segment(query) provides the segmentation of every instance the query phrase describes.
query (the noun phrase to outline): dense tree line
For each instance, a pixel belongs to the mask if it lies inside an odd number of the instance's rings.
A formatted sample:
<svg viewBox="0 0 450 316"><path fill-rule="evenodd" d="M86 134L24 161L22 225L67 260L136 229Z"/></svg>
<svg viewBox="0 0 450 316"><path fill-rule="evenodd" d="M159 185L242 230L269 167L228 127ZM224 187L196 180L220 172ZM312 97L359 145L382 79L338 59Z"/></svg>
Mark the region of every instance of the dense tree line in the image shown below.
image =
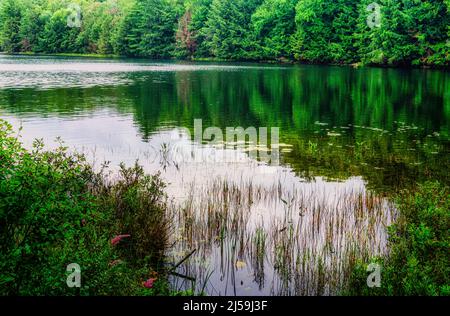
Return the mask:
<svg viewBox="0 0 450 316"><path fill-rule="evenodd" d="M282 60L312 63L357 63L387 65L417 65L448 66L450 57L450 0L221 0L0 0L0 50L8 52L111 54L126 56L158 58L209 58L243 60ZM73 4L79 5L81 24L76 27L67 24L68 20L76 18L77 10Z"/></svg>

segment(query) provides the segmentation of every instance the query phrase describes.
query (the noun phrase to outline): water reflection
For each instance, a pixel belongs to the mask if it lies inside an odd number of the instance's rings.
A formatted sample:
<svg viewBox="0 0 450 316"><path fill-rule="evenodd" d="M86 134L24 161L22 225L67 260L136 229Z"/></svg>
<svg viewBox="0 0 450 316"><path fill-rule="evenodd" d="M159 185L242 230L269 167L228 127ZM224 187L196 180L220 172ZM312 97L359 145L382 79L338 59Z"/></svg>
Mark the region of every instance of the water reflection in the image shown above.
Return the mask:
<svg viewBox="0 0 450 316"><path fill-rule="evenodd" d="M155 63L143 61L95 60L0 57L0 114L17 128L22 125L22 140L29 147L34 138L43 138L49 147L57 146L53 139L60 135L69 146L85 153L100 166L105 159L115 168L121 161L131 166L137 158L149 173L160 172L168 184L167 192L171 199L173 216L176 223L175 246L169 255L174 262L196 248L196 254L178 269L179 274L196 277L195 290L205 289L210 294L244 295L275 294L334 294L345 279L351 260L384 253L386 249L385 228L396 214L388 199L392 192L426 179L437 179L448 185L450 100L449 76L447 72L414 70L368 69L305 66L281 67L242 65ZM203 119L203 126L234 127L280 127L281 165L273 168L249 157L246 151L230 150L217 155L219 148L195 142L180 131L182 126L193 133L194 121L197 117ZM184 158L193 151L203 157L224 158L197 162ZM188 279L173 278L174 285L184 289L193 286Z"/></svg>
<svg viewBox="0 0 450 316"><path fill-rule="evenodd" d="M270 166L250 158L244 150L227 149L224 155L215 153L224 149L215 146L195 143L179 129L161 129L143 143L140 139L130 117L115 116L106 110L93 117L73 120L46 119L43 124L31 124L11 117L7 118L16 128L23 123L22 137L28 148L34 138L52 139L56 131L73 137L66 137L67 145L83 153L100 168L104 160L109 160L114 168L122 161L130 165L137 156L147 172L153 174L159 172L168 185L166 191L170 198L171 214L174 224L173 246L168 254L171 262L179 262L189 251L196 250L195 254L177 269L178 277L173 278L173 284L179 289L192 289L197 293L203 291L209 294L222 295L305 295L336 294L348 274L349 259L383 255L386 251L386 236L385 227L390 224L395 213L395 209L388 200L366 191L365 183L361 177L353 177L341 182L331 182L319 177L312 179L300 179L291 168L282 166ZM187 148L202 159L185 159L176 152L166 152L171 148ZM58 146L58 142L49 142L48 147ZM195 282L185 281L194 278Z"/></svg>

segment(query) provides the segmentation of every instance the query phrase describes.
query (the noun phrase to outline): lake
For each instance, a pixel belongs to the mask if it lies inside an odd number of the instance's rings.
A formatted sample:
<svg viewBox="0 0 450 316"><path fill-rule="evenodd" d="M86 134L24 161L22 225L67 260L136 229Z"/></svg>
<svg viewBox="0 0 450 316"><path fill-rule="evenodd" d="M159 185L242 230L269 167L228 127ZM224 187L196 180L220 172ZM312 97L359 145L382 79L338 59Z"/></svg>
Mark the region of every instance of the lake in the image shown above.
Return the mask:
<svg viewBox="0 0 450 316"><path fill-rule="evenodd" d="M50 149L56 146L58 136L70 147L84 153L98 166L108 160L114 171L121 161L130 166L137 160L151 174L159 172L166 183L174 225L173 244L167 255L168 261L176 263L195 250L194 254L179 266L171 281L175 287L216 295L337 295L349 274L349 267L357 260L381 255L387 253L386 228L397 215L391 196L421 181L433 179L449 185L450 113L450 72L441 70L358 68L330 66L274 65L243 63L201 63L136 60L9 56L0 55L0 116L19 130L23 143L29 148L35 138L42 138ZM240 145L227 139L213 143L193 137L196 119L202 119L202 128L215 127L224 131L229 127L279 128L279 139L276 145L279 155L276 166L249 155L250 147L261 153L266 149L248 141Z"/></svg>

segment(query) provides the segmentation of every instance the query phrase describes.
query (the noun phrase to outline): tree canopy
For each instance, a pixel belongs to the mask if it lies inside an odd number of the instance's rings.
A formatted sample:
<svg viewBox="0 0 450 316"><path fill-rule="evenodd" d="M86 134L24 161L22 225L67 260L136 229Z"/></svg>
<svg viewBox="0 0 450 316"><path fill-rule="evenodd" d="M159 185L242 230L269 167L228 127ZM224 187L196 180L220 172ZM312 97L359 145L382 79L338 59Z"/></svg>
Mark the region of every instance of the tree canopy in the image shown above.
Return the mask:
<svg viewBox="0 0 450 316"><path fill-rule="evenodd" d="M340 64L359 63L379 65L418 66L448 66L450 57L450 0L215 0L0 0L0 50L6 52L109 54L134 57L163 58L214 58L234 60L286 60L310 63L335 63ZM69 20L77 17L79 13L80 25L70 25Z"/></svg>

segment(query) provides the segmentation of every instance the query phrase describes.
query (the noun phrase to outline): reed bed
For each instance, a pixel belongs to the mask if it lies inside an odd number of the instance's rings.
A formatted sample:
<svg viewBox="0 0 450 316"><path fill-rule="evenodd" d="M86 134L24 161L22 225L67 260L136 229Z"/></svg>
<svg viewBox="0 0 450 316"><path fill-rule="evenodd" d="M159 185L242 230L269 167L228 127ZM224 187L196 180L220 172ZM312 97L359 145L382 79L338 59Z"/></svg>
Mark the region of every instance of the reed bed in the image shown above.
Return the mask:
<svg viewBox="0 0 450 316"><path fill-rule="evenodd" d="M187 198L181 202L173 202L171 209L177 233L173 237L174 248L171 255L176 259L195 249L196 253L177 270L188 278L175 281L176 286L190 288L197 293L224 295L337 295L349 275L349 270L356 260L386 254L386 228L394 219L396 212L394 206L384 198L365 190L339 186L332 190L312 183L308 185L288 184L279 182L269 186L255 184L251 180L233 181L216 179L199 187L192 184Z"/></svg>

